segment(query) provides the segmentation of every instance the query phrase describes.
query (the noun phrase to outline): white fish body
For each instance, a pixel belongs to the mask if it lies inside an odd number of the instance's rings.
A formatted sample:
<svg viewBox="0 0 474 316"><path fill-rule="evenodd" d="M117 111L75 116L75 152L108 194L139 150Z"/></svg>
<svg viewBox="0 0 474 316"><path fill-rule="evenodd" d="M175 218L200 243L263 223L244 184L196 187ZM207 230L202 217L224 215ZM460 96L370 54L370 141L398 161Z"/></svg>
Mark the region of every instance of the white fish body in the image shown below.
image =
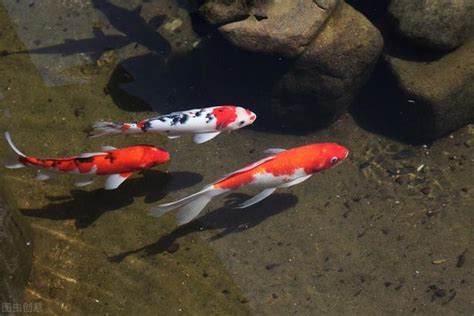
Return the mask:
<svg viewBox="0 0 474 316"><path fill-rule="evenodd" d="M195 134L194 141L197 143L203 143L213 138L222 132L238 129L251 124L255 121L256 117L255 113L241 107L226 105L220 106L176 112L151 118L136 122L127 123L105 122L98 122L93 126L94 130L93 137L105 135L132 134L155 133L167 134L171 139L186 134Z"/></svg>

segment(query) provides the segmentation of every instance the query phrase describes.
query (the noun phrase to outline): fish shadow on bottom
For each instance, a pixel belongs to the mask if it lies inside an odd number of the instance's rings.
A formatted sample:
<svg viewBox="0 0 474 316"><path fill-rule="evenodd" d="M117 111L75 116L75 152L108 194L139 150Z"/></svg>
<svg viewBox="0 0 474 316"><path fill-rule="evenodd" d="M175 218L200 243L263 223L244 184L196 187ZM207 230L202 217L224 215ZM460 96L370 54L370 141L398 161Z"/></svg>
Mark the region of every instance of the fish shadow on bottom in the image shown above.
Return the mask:
<svg viewBox="0 0 474 316"><path fill-rule="evenodd" d="M162 237L156 242L134 250L128 251L109 257L109 261L117 263L121 262L127 257L131 255L137 254L143 257L156 255L164 252L178 239L192 233L208 230L216 230L223 229L208 239L211 241L216 240L226 236L232 233L237 233L256 226L268 218L278 214L296 205L299 199L294 195L286 193L282 194L275 194L255 205L244 209L234 209L239 203L250 198L250 196L245 194L235 193L226 197L226 201L224 206L208 213L198 219L177 228L170 233Z"/></svg>
<svg viewBox="0 0 474 316"><path fill-rule="evenodd" d="M135 198L145 196L144 203L153 203L158 201L164 197L170 192L180 190L194 185L202 181L202 176L196 173L188 172L171 172L167 173L153 170L146 170L139 173L138 177L127 180L118 189L111 191L107 191L102 188L90 191L76 189L70 190L70 196L54 197L56 196L46 197L52 202L41 209L19 209L26 216L56 220L62 220L75 219L75 226L80 229L89 227L103 214L107 212L117 210L133 203Z"/></svg>

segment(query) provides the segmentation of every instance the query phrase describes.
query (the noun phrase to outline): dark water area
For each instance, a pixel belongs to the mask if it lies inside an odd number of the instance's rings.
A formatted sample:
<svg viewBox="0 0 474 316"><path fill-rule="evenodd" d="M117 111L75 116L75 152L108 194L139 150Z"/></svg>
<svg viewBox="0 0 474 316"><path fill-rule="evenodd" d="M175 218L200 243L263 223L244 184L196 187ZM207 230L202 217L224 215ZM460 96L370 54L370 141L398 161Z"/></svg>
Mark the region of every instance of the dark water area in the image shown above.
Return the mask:
<svg viewBox="0 0 474 316"><path fill-rule="evenodd" d="M425 49L409 49L390 38L383 15L390 1L346 1L380 29L385 41L383 52L346 110L334 111L326 100L346 101L346 96L322 89L300 94L285 94L283 77L290 72L301 75L296 59L247 51L227 41L218 28L225 24L210 25L198 10L203 1L168 0L158 1L2 1L0 7L0 132L9 131L20 150L39 157L64 156L97 151L103 144L118 147L147 143L166 148L171 154L171 162L135 175L113 191L105 191L101 179L84 188L73 187L74 176L59 175L45 182L36 181L33 169L0 170L6 194L26 231L31 230L31 246L19 240L17 250L0 245L4 258L18 252L26 258L17 260L27 267L17 274L21 281L14 296L0 299L1 304L33 304L43 314L202 314L379 314L404 313L471 314L474 302L472 246L474 217L473 152L474 131L472 123L434 139L440 125L429 99L418 98L400 87L401 76L393 71L392 61L402 60L419 65L446 61L444 54L424 53ZM157 219L148 215L151 206L174 201L193 193L227 173L263 158L265 148L289 148L320 142L338 142L350 149L349 159L336 168L323 171L300 185L279 190L263 201L243 210L234 207L259 192L246 188L213 200L198 219L177 228L173 213ZM87 138L91 124L99 120L127 122L181 110L219 105L235 104L252 109L258 117L254 125L219 136L203 145L194 144L188 135L174 140L158 135ZM352 79L335 75L319 63L325 82L343 91ZM6 156L7 144L1 143L0 156ZM314 91L322 93L320 103L314 101ZM253 12L263 22L267 16Z"/></svg>

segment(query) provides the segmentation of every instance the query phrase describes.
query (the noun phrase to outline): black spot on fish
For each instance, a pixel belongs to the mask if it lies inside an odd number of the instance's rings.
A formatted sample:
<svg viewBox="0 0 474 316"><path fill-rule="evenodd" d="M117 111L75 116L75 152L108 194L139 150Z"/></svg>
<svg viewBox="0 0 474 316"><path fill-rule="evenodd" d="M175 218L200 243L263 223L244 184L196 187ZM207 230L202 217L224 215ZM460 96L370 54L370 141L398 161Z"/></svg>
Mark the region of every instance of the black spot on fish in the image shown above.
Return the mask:
<svg viewBox="0 0 474 316"><path fill-rule="evenodd" d="M149 121L145 121L142 126L141 129L143 132L147 132L151 127L151 122Z"/></svg>
<svg viewBox="0 0 474 316"><path fill-rule="evenodd" d="M162 122L166 122L167 118L168 117L159 116L161 117L157 117L156 119Z"/></svg>
<svg viewBox="0 0 474 316"><path fill-rule="evenodd" d="M172 121L171 122L171 126L177 125L176 124L180 121L180 117L178 116L175 116L171 117Z"/></svg>
<svg viewBox="0 0 474 316"><path fill-rule="evenodd" d="M207 113L206 116L206 122L207 124L213 120L214 118L214 117L212 113Z"/></svg>
<svg viewBox="0 0 474 316"><path fill-rule="evenodd" d="M199 109L199 111L195 113L194 117L200 117L204 111L202 108L200 111Z"/></svg>
<svg viewBox="0 0 474 316"><path fill-rule="evenodd" d="M105 159L110 161L110 163L114 163L116 159L116 157L111 153L107 153L109 154L104 157Z"/></svg>
<svg viewBox="0 0 474 316"><path fill-rule="evenodd" d="M82 163L88 163L93 162L94 158L93 156L89 157L85 157L83 158L81 157L75 158L75 162Z"/></svg>
<svg viewBox="0 0 474 316"><path fill-rule="evenodd" d="M189 118L187 114L183 113L179 120L180 125L181 124L185 124L188 119Z"/></svg>

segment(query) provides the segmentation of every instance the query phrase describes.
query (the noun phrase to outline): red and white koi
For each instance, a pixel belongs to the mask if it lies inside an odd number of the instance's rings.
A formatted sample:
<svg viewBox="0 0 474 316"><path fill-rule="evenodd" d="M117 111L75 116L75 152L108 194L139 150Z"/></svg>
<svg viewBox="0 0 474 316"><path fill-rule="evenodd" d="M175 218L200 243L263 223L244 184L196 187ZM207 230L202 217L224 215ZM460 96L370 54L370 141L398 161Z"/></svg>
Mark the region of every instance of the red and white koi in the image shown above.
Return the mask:
<svg viewBox="0 0 474 316"><path fill-rule="evenodd" d="M186 134L194 134L194 142L200 144L210 140L225 131L232 131L244 127L253 123L256 118L256 114L249 110L241 107L229 105L223 105L221 106L211 107L171 113L131 123L103 122L98 122L93 125L92 137L96 137L104 135L132 134L155 133L160 133L165 134L170 138L176 138Z"/></svg>
<svg viewBox="0 0 474 316"><path fill-rule="evenodd" d="M227 175L196 193L174 202L157 206L151 210L151 215L157 217L175 209L180 209L177 218L178 226L187 223L194 219L214 197L245 186L252 186L264 188L264 190L252 198L240 204L237 208L245 208L259 202L269 196L278 188L290 187L306 180L313 174L333 167L348 157L349 149L335 143L324 143L302 146L288 150L280 149L269 149L264 152L272 155Z"/></svg>
<svg viewBox="0 0 474 316"><path fill-rule="evenodd" d="M47 180L51 177L53 173L67 173L80 175L81 179L74 184L77 186L84 186L93 183L93 176L108 176L105 183L105 190L112 190L116 188L136 171L148 169L160 164L166 163L170 158L169 153L161 148L149 145L142 145L127 147L119 149L109 146L104 146L101 152L85 153L77 156L62 158L47 158L43 159L25 155L20 151L16 147L12 142L10 134L6 131L5 138L11 149L13 156L5 162L5 168L14 169L28 167L34 168L39 170L37 177L38 180Z"/></svg>

